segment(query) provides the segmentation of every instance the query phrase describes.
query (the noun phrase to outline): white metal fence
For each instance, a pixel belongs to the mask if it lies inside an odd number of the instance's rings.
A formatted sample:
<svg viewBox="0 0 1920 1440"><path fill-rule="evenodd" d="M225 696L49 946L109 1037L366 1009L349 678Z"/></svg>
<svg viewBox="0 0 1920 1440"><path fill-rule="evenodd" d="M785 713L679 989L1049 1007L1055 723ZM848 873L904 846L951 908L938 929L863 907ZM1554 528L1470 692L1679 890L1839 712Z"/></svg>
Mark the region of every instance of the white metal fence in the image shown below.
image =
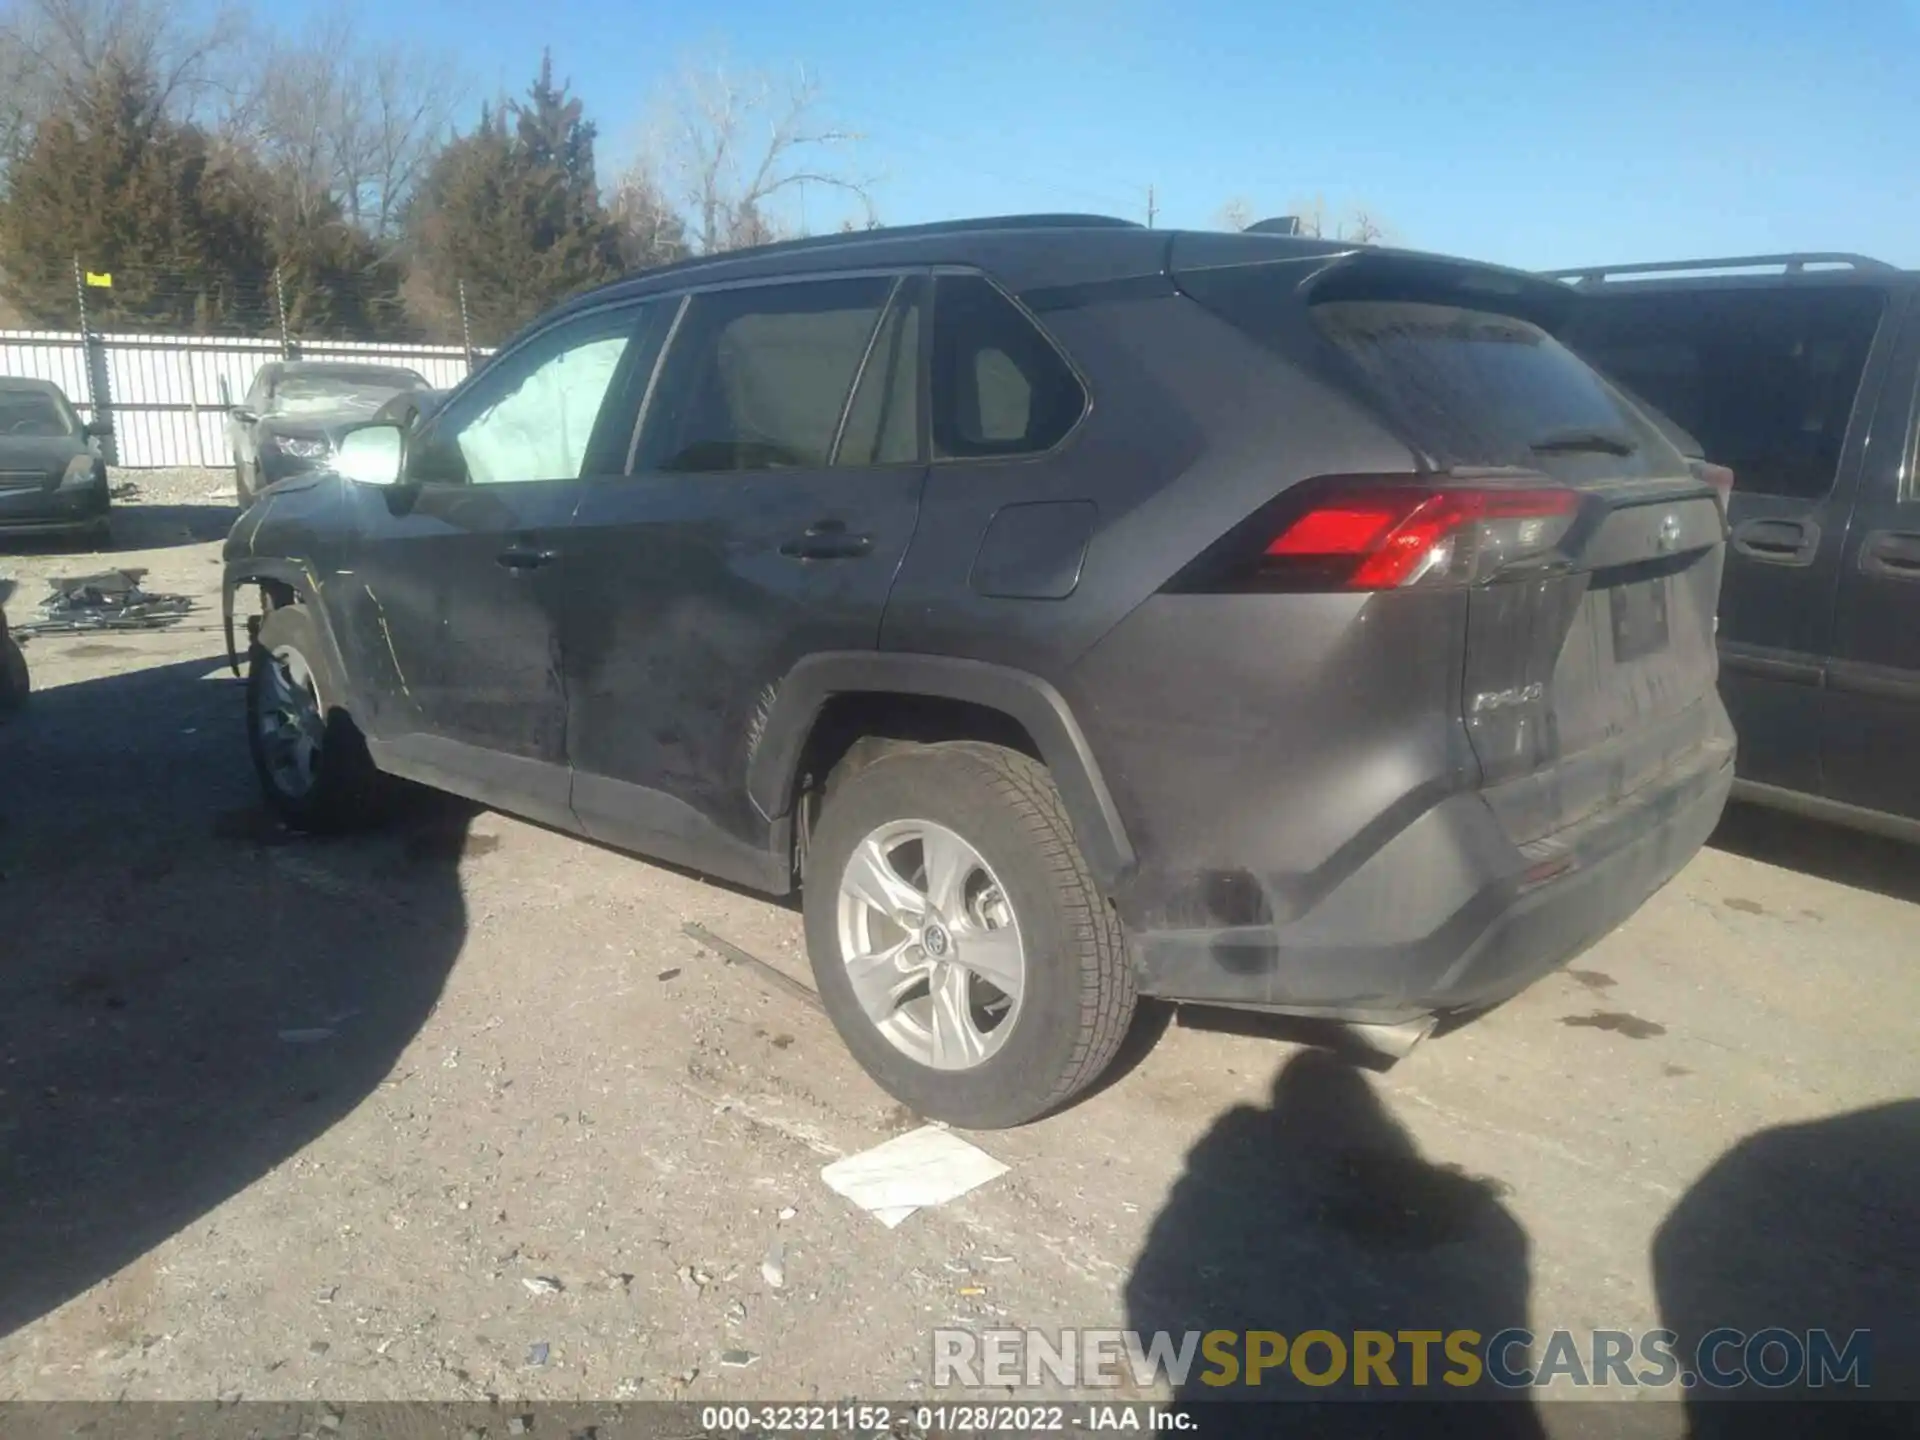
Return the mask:
<svg viewBox="0 0 1920 1440"><path fill-rule="evenodd" d="M103 410L114 428L107 457L118 465L137 468L232 465L224 407L243 398L262 364L284 358L381 363L412 367L437 388L451 388L469 373L469 354L462 347L333 341L297 341L290 357L275 340L156 334L83 334L79 332L0 330L0 375L42 379L58 384L82 415L90 419Z"/></svg>

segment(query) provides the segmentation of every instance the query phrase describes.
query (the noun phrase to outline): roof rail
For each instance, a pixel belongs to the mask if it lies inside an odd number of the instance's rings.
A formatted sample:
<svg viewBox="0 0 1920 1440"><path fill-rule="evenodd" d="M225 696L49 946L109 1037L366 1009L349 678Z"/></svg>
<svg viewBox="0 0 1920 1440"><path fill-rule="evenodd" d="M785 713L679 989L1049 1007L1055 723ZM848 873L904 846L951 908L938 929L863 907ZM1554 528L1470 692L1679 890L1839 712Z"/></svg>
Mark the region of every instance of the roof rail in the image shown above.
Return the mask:
<svg viewBox="0 0 1920 1440"><path fill-rule="evenodd" d="M994 231L1054 229L1142 229L1138 222L1098 214L1037 213L941 221L901 226L886 226L806 236L737 249L691 256L666 264L633 272L623 279L633 279L671 271L678 271L771 253L786 253L899 238Z"/></svg>
<svg viewBox="0 0 1920 1440"><path fill-rule="evenodd" d="M1671 261L1546 271L1542 273L1549 278L1571 282L1578 288L1599 287L1610 279L1660 275L1706 275L1755 270L1778 270L1787 275L1799 275L1813 268L1821 271L1842 270L1877 273L1898 271L1899 267L1861 255L1843 252L1810 252L1802 253L1680 261Z"/></svg>

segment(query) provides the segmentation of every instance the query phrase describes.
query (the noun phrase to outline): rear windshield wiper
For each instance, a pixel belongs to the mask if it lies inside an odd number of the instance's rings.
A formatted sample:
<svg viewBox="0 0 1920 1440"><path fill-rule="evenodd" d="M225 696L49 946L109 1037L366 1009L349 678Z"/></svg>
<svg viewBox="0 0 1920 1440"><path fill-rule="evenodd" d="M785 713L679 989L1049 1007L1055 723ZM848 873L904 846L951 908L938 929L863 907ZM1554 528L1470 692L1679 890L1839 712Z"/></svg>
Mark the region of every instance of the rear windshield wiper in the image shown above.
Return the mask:
<svg viewBox="0 0 1920 1440"><path fill-rule="evenodd" d="M1638 449L1636 441L1622 435L1596 430L1570 430L1548 434L1530 443L1530 449L1536 453L1566 453L1589 452L1623 456L1630 455Z"/></svg>

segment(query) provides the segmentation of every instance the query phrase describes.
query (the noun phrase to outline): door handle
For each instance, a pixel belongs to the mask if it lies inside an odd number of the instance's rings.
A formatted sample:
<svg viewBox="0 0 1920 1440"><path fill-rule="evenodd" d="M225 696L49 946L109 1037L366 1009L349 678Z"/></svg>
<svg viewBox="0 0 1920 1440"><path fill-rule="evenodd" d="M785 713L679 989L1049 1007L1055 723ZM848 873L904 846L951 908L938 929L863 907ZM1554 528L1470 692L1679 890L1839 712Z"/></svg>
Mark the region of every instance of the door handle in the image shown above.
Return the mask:
<svg viewBox="0 0 1920 1440"><path fill-rule="evenodd" d="M801 535L784 542L780 547L780 552L786 557L807 560L848 559L862 557L871 551L873 543L872 535L848 533L842 520L822 520L812 525Z"/></svg>
<svg viewBox="0 0 1920 1440"><path fill-rule="evenodd" d="M1735 550L1754 559L1768 563L1801 566L1811 563L1818 549L1820 528L1810 520L1787 520L1762 518L1745 521L1732 530L1732 543Z"/></svg>
<svg viewBox="0 0 1920 1440"><path fill-rule="evenodd" d="M512 571L538 568L558 558L558 551L515 545L496 556L496 563Z"/></svg>
<svg viewBox="0 0 1920 1440"><path fill-rule="evenodd" d="M1920 533L1883 531L1869 534L1863 542L1861 556L1861 568L1868 573L1895 579L1920 581Z"/></svg>

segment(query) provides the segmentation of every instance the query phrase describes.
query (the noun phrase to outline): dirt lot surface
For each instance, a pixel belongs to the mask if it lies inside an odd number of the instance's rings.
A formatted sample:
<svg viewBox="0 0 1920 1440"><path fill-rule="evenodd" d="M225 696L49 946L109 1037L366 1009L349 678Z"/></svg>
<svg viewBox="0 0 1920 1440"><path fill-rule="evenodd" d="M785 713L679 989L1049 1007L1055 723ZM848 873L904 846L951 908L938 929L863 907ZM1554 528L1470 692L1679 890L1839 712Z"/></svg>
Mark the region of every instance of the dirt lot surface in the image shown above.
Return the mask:
<svg viewBox="0 0 1920 1440"><path fill-rule="evenodd" d="M1356 1070L1301 1042L1316 1032L1207 1014L1151 1015L1115 1081L1060 1115L1021 1130L970 1137L1012 1168L1004 1177L890 1230L824 1187L819 1168L916 1125L859 1072L821 1015L686 938L690 920L806 979L795 911L493 813L422 800L380 835L318 842L280 832L259 809L218 630L218 541L234 517L221 475L142 472L111 556L0 549L15 621L27 618L47 576L111 563L149 566L148 587L196 595L203 607L173 630L30 641L34 696L0 744L0 1398L910 1398L929 1394L931 1331L942 1326L1331 1329L1872 1327L1877 1388L1915 1387L1920 1173L1920 852L1771 816L1740 813L1668 890L1566 971L1383 1071ZM1681 1407L1660 1405L1661 1427L1682 1433Z"/></svg>

